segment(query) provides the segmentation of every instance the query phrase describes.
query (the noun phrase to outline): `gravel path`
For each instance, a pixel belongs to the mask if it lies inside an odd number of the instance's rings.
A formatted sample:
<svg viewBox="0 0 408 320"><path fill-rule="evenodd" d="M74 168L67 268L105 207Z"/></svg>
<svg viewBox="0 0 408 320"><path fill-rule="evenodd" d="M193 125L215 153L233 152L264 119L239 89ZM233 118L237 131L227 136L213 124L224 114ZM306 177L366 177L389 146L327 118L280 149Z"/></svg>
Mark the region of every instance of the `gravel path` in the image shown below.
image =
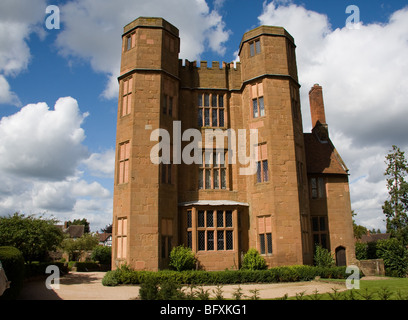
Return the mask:
<svg viewBox="0 0 408 320"><path fill-rule="evenodd" d="M30 281L25 284L19 298L21 300L126 300L139 298L139 286L128 286L106 287L102 285L101 281L105 273L103 272L71 272L61 278L59 288L54 287L51 291L45 287L45 280ZM311 294L317 289L318 293L332 292L334 287L340 291L346 290L345 284L335 283L330 283L318 281L310 281L306 282L284 283L262 284L240 284L243 294L249 297L253 296L250 290L259 289L258 294L261 299L279 298L285 295L294 296L298 293ZM222 288L224 298L232 298L232 294L238 287L238 285L224 285ZM208 290L211 294L216 286L203 286L204 290Z"/></svg>

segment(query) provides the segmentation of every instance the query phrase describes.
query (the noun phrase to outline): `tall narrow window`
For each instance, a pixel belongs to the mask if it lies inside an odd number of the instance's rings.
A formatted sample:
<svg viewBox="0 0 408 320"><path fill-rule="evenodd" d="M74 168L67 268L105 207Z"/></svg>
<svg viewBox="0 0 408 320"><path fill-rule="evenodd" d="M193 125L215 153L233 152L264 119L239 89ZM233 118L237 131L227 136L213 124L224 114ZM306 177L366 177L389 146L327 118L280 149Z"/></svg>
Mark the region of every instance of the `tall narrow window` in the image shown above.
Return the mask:
<svg viewBox="0 0 408 320"><path fill-rule="evenodd" d="M174 101L172 96L165 94L163 95L162 108L162 113L165 115L173 116L173 101Z"/></svg>
<svg viewBox="0 0 408 320"><path fill-rule="evenodd" d="M127 183L129 178L129 167L130 147L130 142L126 142L119 145L119 162L118 179L118 183L120 184Z"/></svg>
<svg viewBox="0 0 408 320"><path fill-rule="evenodd" d="M129 79L123 81L122 98L122 111L121 115L124 116L128 114L130 114L131 110L132 99L133 83L133 78L127 78Z"/></svg>
<svg viewBox="0 0 408 320"><path fill-rule="evenodd" d="M252 110L252 114L253 118L256 118L265 116L265 110L263 92L263 86L262 82L257 84L251 86Z"/></svg>
<svg viewBox="0 0 408 320"><path fill-rule="evenodd" d="M264 143L257 146L258 157L257 168L257 182L259 183L269 181L268 158L267 151L267 145L268 144Z"/></svg>
<svg viewBox="0 0 408 320"><path fill-rule="evenodd" d="M133 33L126 36L125 38L125 42L123 50L125 51L129 51L130 50L134 47L135 47L136 41L136 34L134 31Z"/></svg>
<svg viewBox="0 0 408 320"><path fill-rule="evenodd" d="M118 218L117 221L117 250L116 255L118 259L126 259L127 245L127 218Z"/></svg>
<svg viewBox="0 0 408 320"><path fill-rule="evenodd" d="M272 231L271 220L271 216L261 216L263 217L258 217L258 225L259 245L259 249L261 254L272 254Z"/></svg>
<svg viewBox="0 0 408 320"><path fill-rule="evenodd" d="M132 38L130 35L126 37L126 50L130 50L132 47Z"/></svg>
<svg viewBox="0 0 408 320"><path fill-rule="evenodd" d="M187 213L187 247L192 248L192 218L193 220L192 214L192 210L188 210Z"/></svg>

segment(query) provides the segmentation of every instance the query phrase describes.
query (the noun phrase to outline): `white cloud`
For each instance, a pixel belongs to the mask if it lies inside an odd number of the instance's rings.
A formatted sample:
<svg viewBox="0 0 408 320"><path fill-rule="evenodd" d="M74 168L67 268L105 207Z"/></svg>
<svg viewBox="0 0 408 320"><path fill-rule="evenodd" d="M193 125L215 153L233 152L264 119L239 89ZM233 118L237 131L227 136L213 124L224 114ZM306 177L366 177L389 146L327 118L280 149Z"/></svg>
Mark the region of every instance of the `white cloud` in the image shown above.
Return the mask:
<svg viewBox="0 0 408 320"><path fill-rule="evenodd" d="M46 103L31 104L24 107L18 112L8 117L3 117L0 121L0 170L4 170L20 176L52 180L59 180L74 174L77 166L81 160L87 157L87 149L82 145L85 135L81 125L87 114L81 114L76 101L68 96L67 98L61 98L56 102L54 110L50 110Z"/></svg>
<svg viewBox="0 0 408 320"><path fill-rule="evenodd" d="M102 153L95 153L91 154L89 158L83 161L83 162L87 167L92 175L98 177L106 177L113 178L114 173L115 151L116 150L110 149Z"/></svg>
<svg viewBox="0 0 408 320"><path fill-rule="evenodd" d="M71 97L59 98L52 110L44 103L31 104L24 107L14 114L0 119L0 174L1 178L0 191L0 215L10 214L16 211L32 214L37 214L46 212L63 221L78 218L86 218L93 221L92 229L103 227L111 221L112 207L112 193L96 181L89 182L84 180L78 166L88 159L94 160L87 165L94 171L109 174L109 164L113 166L110 152L89 155L87 148L83 144L85 133L81 126L88 114L80 112L77 101ZM98 203L98 212L94 211Z"/></svg>
<svg viewBox="0 0 408 320"><path fill-rule="evenodd" d="M322 85L325 102L327 120L331 137L350 170L351 191L352 205L358 214L357 221L370 227L380 228L384 229L383 216L381 206L386 198L385 179L383 174L385 168L384 159L393 143L406 150L408 146L408 127L405 122L408 117L408 83L405 78L408 64L408 8L397 11L390 18L387 24L360 24L357 29L340 28L333 30L326 15L315 12L294 4L289 1L280 2L265 3L263 12L259 17L260 24L283 26L295 38L299 80L301 84L302 108L305 132L311 129L308 93L310 87L315 83Z"/></svg>
<svg viewBox="0 0 408 320"><path fill-rule="evenodd" d="M207 46L212 50L221 54L225 53L225 43L229 36L229 31L225 30L225 24L216 10L211 11L204 0L170 0L166 1L158 0L145 1L139 0L122 0L118 1L100 0L73 0L60 7L62 28L58 35L57 44L61 54L69 58L78 57L89 61L94 71L103 73L107 75L107 85L102 95L106 98L116 98L118 93L117 77L119 72L120 60L121 36L125 25L140 16L153 16L162 17L180 29L181 45L180 58L194 60L198 59Z"/></svg>
<svg viewBox="0 0 408 320"><path fill-rule="evenodd" d="M43 33L38 25L42 20L44 16L46 4L46 0L2 0L0 3L0 43L3 45L0 45L0 104L7 103L20 106L21 104L16 94L11 91L9 84L5 77L14 76L27 69L31 56L27 41L30 35L34 32L43 37Z"/></svg>

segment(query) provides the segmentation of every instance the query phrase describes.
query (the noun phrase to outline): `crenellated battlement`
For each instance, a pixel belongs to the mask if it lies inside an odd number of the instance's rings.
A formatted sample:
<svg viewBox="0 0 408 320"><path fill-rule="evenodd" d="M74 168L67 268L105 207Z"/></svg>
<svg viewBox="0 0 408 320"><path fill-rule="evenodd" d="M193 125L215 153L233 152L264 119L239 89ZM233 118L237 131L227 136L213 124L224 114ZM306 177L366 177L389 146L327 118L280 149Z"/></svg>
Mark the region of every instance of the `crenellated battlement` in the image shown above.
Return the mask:
<svg viewBox="0 0 408 320"><path fill-rule="evenodd" d="M191 69L206 70L204 69L211 70L223 70L227 69L232 71L236 71L240 72L241 70L241 63L237 61L238 62L232 62L228 63L223 61L221 64L219 61L213 61L212 60L211 65L206 61L190 61L186 59L185 60L181 59L179 59L179 65L180 69L185 70Z"/></svg>
<svg viewBox="0 0 408 320"><path fill-rule="evenodd" d="M179 71L182 87L189 88L209 88L229 90L233 89L235 90L241 88L241 65L239 62L233 63L235 62L228 63L224 62L212 61L210 65L207 61L198 61L179 60Z"/></svg>

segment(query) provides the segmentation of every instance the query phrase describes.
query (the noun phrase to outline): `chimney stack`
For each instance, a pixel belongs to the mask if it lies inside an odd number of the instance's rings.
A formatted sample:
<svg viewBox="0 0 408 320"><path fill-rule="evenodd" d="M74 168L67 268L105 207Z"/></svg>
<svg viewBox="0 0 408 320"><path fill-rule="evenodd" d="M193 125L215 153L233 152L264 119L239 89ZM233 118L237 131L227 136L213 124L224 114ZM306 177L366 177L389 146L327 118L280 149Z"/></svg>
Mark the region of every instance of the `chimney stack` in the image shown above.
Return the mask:
<svg viewBox="0 0 408 320"><path fill-rule="evenodd" d="M318 121L325 127L327 128L323 98L322 88L319 84L315 84L311 89L309 92L310 110L311 111L312 127L313 128L315 127Z"/></svg>

